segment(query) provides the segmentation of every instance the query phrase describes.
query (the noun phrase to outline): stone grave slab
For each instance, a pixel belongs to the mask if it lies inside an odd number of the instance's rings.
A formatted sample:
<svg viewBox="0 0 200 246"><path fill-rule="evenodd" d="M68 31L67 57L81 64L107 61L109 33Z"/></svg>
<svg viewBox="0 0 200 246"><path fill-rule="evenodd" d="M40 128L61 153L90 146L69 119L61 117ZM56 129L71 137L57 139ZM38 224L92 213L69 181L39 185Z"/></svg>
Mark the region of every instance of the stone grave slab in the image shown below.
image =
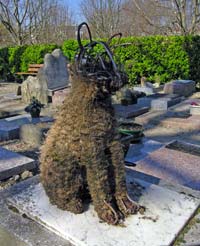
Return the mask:
<svg viewBox="0 0 200 246"><path fill-rule="evenodd" d="M136 117L134 121L136 122L134 123L142 124L143 126L147 124L158 124L158 120L160 122L161 119L165 118L165 111L163 114L163 111L152 111L148 112L142 115Z"/></svg>
<svg viewBox="0 0 200 246"><path fill-rule="evenodd" d="M151 95L155 93L155 89L150 87L139 86L135 86L134 88L133 86L134 91L142 92L146 94L147 95Z"/></svg>
<svg viewBox="0 0 200 246"><path fill-rule="evenodd" d="M26 170L30 170L35 168L36 166L35 161L32 159L14 152L8 150L4 148L0 147L0 180L6 179L10 177L18 174L21 173Z"/></svg>
<svg viewBox="0 0 200 246"><path fill-rule="evenodd" d="M110 226L104 223L100 223L92 205L91 204L83 214L75 215L66 211L62 211L50 204L42 186L40 183L31 185L25 189L18 190L18 193L13 195L8 201L10 203L20 211L50 230L68 240L74 245L79 246L108 246L125 246L129 245L146 246L152 245L157 246L166 245L164 246L170 245L197 208L199 204L200 200L193 197L163 188L140 180L135 180L130 177L126 179L129 192L129 196L133 199L134 195L133 187L136 186L132 183L136 183L143 187L142 190L142 195L138 197L139 203L146 207L146 211L144 215L139 214L131 216L127 218L123 227Z"/></svg>
<svg viewBox="0 0 200 246"><path fill-rule="evenodd" d="M180 147L176 147L177 144L174 144L175 147L164 147L157 150L151 153L146 157L144 159L137 162L135 167L131 167L135 170L158 178L163 179L169 182L182 185L196 190L200 190L200 175L199 177L200 169L200 147L197 145L186 144L181 142L182 143L177 145ZM185 148L190 150L185 152L183 145L188 146ZM196 150L191 154L192 149Z"/></svg>
<svg viewBox="0 0 200 246"><path fill-rule="evenodd" d="M26 115L21 115L13 117L11 117L3 119L0 120L0 141L15 139L19 138L20 130L21 126L25 124L34 124L48 122L52 122L53 120L53 118L47 117L48 116L37 118L30 118L32 117L28 114L24 114Z"/></svg>
<svg viewBox="0 0 200 246"><path fill-rule="evenodd" d="M120 104L114 104L113 107L114 107L116 116L124 118L129 118L136 117L147 112L148 112L149 108L150 107L141 107L135 104L131 105L124 106Z"/></svg>
<svg viewBox="0 0 200 246"><path fill-rule="evenodd" d="M197 105L191 105L190 108L190 114L193 115L199 115L200 117L200 104L199 106Z"/></svg>
<svg viewBox="0 0 200 246"><path fill-rule="evenodd" d="M189 80L176 80L165 84L164 89L164 93L175 94L177 94L181 96L188 96L192 94L196 90L195 88L196 84L195 81Z"/></svg>
<svg viewBox="0 0 200 246"><path fill-rule="evenodd" d="M134 165L134 163L145 158L148 154L162 147L163 145L163 144L157 141L156 141L149 139L148 140L144 139L141 143L134 144L130 144L130 146L125 158L125 161L126 165Z"/></svg>
<svg viewBox="0 0 200 246"><path fill-rule="evenodd" d="M152 107L152 103L155 101L155 104L157 101L156 100L162 100L157 102L159 102L163 103L163 102L169 107L180 102L181 101L181 97L179 95L173 94L156 93L155 94L140 98L139 97L137 103L139 106L143 106Z"/></svg>
<svg viewBox="0 0 200 246"><path fill-rule="evenodd" d="M178 98L170 99L172 98L167 98L155 99L151 101L151 109L154 110L164 110L164 111L168 110L168 108L176 104L181 102L181 97L176 97Z"/></svg>

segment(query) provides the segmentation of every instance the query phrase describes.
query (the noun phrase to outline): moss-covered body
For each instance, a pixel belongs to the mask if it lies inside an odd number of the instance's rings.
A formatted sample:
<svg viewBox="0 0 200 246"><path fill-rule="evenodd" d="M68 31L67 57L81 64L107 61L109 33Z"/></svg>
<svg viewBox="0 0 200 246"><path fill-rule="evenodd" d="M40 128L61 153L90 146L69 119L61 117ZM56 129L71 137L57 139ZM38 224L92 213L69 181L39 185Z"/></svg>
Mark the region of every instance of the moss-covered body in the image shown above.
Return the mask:
<svg viewBox="0 0 200 246"><path fill-rule="evenodd" d="M84 211L83 202L88 191L92 199L96 212L100 218L110 224L118 224L126 216L135 212L139 208L127 198L124 164L123 151L116 132L116 122L114 116L114 111L111 104L111 97L109 93L104 91L103 87L98 87L96 82L73 74L72 79L72 90L65 100L59 115L54 125L49 132L41 154L41 180L47 194L50 199L51 203L56 205L60 208L75 213L81 213Z"/></svg>

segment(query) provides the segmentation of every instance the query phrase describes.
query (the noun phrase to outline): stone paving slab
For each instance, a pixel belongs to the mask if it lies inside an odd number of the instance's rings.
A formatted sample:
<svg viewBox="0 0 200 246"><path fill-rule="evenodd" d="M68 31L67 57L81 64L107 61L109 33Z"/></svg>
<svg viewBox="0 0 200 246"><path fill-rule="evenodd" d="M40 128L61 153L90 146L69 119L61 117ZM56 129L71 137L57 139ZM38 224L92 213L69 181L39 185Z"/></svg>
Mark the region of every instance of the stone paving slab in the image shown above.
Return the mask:
<svg viewBox="0 0 200 246"><path fill-rule="evenodd" d="M35 161L32 159L14 152L8 150L4 148L0 147L0 180L2 180L18 174L21 173L26 170L30 170L35 168L36 166Z"/></svg>
<svg viewBox="0 0 200 246"><path fill-rule="evenodd" d="M46 122L52 122L53 120L53 118L47 117L48 116L37 118L30 118L32 117L28 114L23 114L25 115L21 115L7 118L3 119L0 120L0 141L10 140L19 138L20 133L20 129L22 125L27 124L34 124Z"/></svg>
<svg viewBox="0 0 200 246"><path fill-rule="evenodd" d="M146 207L146 211L144 215L139 214L131 216L125 221L125 227L120 227L110 226L104 223L100 223L94 210L91 204L86 212L79 215L75 215L69 212L59 210L54 206L50 204L48 199L41 184L34 184L25 189L21 189L18 194L15 194L7 200L20 211L40 223L47 228L68 240L70 240L73 245L90 246L115 246L130 246L134 245L141 246L147 246L152 245L157 246L166 245L164 246L170 245L188 220L197 208L199 204L200 200L177 192L173 191L139 180L133 180L130 176L127 179L127 183L130 197L133 198L133 182L139 183L143 188L142 194L139 198L139 203Z"/></svg>
<svg viewBox="0 0 200 246"><path fill-rule="evenodd" d="M186 186L196 190L200 190L200 175L199 177L200 169L200 156L194 155L180 151L169 149L164 147L151 153L145 158L135 163L137 165L134 167L132 167L134 170L148 174L158 178L166 180L169 182Z"/></svg>
<svg viewBox="0 0 200 246"><path fill-rule="evenodd" d="M141 143L134 144L130 144L130 146L125 158L125 161L127 165L129 165L133 164L137 161L144 159L148 154L162 147L163 145L163 144L157 141L156 141L149 139L143 139Z"/></svg>
<svg viewBox="0 0 200 246"><path fill-rule="evenodd" d="M124 106L119 104L114 104L113 107L114 107L116 116L124 118L129 118L136 117L145 113L148 112L149 108L150 107L141 107L135 104L131 105Z"/></svg>

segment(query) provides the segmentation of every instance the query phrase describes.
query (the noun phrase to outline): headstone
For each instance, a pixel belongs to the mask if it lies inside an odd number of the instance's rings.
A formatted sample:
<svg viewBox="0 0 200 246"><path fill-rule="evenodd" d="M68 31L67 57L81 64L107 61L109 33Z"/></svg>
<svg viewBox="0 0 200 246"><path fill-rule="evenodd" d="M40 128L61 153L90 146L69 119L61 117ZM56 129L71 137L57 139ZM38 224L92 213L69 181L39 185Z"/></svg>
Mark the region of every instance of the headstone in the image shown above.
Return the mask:
<svg viewBox="0 0 200 246"><path fill-rule="evenodd" d="M44 67L40 68L36 77L30 76L23 82L21 87L22 97L22 101L26 103L30 103L30 100L34 97L40 101L41 103L46 104L48 103L48 96L52 96L54 91L62 89L67 87L69 83L69 76L67 68L67 61L65 57L60 49L57 49L52 52L52 54L46 54L44 58Z"/></svg>
<svg viewBox="0 0 200 246"><path fill-rule="evenodd" d="M41 184L35 184L31 185L25 189L19 189L18 195L15 193L8 201L11 205L15 207L20 211L50 230L68 240L74 245L79 246L92 246L96 245L101 246L125 246L130 245L145 246L154 245L152 246L171 245L179 232L187 222L199 205L199 200L192 197L139 180L135 180L130 177L127 180L127 185L130 198L134 200L139 200L140 204L146 207L146 211L143 215L139 214L131 216L127 218L123 227L109 225L104 223L100 223L92 205L90 205L84 213L76 215L66 211L62 211L50 204L48 199ZM142 188L142 194L136 197L134 190L136 184Z"/></svg>
<svg viewBox="0 0 200 246"><path fill-rule="evenodd" d="M48 91L47 82L39 80L38 77L28 76L28 78L22 83L21 87L22 97L22 101L27 104L29 104L30 103L32 98L34 97L39 100L42 104L47 104L48 102Z"/></svg>
<svg viewBox="0 0 200 246"><path fill-rule="evenodd" d="M14 139L18 139L20 134L20 128L25 124L35 124L45 122L52 122L53 120L52 118L45 116L46 117L35 118L31 118L31 116L27 114L23 115L21 115L13 117L11 117L3 119L0 120L0 141L4 141Z"/></svg>
<svg viewBox="0 0 200 246"><path fill-rule="evenodd" d="M164 93L173 94L177 94L181 96L188 96L192 94L196 90L195 88L196 84L195 81L189 80L176 80L165 84L164 89Z"/></svg>
<svg viewBox="0 0 200 246"><path fill-rule="evenodd" d="M44 140L48 131L50 128L52 124L53 123L40 123L38 124L25 124L21 126L20 131L20 139L24 142L36 147L40 147Z"/></svg>
<svg viewBox="0 0 200 246"><path fill-rule="evenodd" d="M148 140L144 139L141 143L133 144L131 144L125 158L125 161L127 165L131 165L135 163L135 162L143 159L150 153L162 147L163 145L163 144L157 141L152 140Z"/></svg>
<svg viewBox="0 0 200 246"><path fill-rule="evenodd" d="M31 170L35 168L36 168L36 164L34 160L27 157L23 156L19 154L8 150L4 148L0 147L0 180L6 179L10 177L18 174L21 173L26 170Z"/></svg>
<svg viewBox="0 0 200 246"><path fill-rule="evenodd" d="M178 149L171 149L164 147L151 153L144 159L137 162L135 167L132 167L134 170L148 174L165 180L172 183L183 185L196 190L200 190L200 180L199 176L200 170L200 155L195 153L191 154L193 152L188 153L184 150ZM199 154L200 152L200 146L199 148Z"/></svg>
<svg viewBox="0 0 200 246"><path fill-rule="evenodd" d="M40 79L38 80L43 80L43 79L47 81L47 88L51 90L56 90L64 88L68 86L69 82L69 76L67 68L67 61L65 56L63 55L61 50L60 49L56 49L50 54L46 54L44 58L44 65L39 71L37 77Z"/></svg>

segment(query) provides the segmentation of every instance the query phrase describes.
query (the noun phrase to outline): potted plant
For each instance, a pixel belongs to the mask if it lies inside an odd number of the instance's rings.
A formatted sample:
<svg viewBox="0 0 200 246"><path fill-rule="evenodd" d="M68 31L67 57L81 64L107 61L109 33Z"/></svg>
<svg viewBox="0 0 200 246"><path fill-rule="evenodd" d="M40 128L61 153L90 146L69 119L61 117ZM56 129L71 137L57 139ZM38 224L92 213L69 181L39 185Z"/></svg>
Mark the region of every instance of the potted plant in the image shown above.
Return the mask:
<svg viewBox="0 0 200 246"><path fill-rule="evenodd" d="M25 111L29 113L30 113L32 118L39 118L40 116L41 108L45 107L44 106L44 104L42 104L39 100L34 97L31 100L30 104L25 108Z"/></svg>

